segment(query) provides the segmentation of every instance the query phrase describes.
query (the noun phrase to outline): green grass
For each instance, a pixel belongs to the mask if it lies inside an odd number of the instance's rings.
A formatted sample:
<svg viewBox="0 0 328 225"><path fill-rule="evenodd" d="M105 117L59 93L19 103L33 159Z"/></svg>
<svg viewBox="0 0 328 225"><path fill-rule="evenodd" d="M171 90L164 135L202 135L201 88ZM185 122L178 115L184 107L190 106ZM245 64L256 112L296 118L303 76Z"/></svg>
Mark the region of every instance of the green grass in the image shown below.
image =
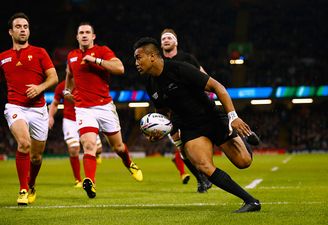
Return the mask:
<svg viewBox="0 0 328 225"><path fill-rule="evenodd" d="M133 180L119 159L104 159L102 164L97 167L97 197L89 200L83 190L73 188L73 179L68 159L44 159L43 163L37 182L37 199L35 203L26 207L17 207L16 200L19 186L14 160L0 161L0 175L1 179L0 192L0 224L40 224L44 225L51 224L136 224L149 224L153 225L162 224L201 224L205 225L216 224L254 224L258 225L279 224L327 224L328 218L328 154L300 154L296 155L256 155L252 166L245 170L238 170L224 157L215 157L215 164L230 174L233 179L244 187L256 179L264 180L253 189L249 189L250 193L262 201L262 212L242 214L235 214L230 212L240 207L241 200L215 187L209 190L207 194L196 194L196 182L193 177L187 185L182 185L177 171L169 158L153 158L135 159L136 163L142 168L144 175L144 181L140 183ZM272 167L278 167L277 171L272 171Z"/></svg>

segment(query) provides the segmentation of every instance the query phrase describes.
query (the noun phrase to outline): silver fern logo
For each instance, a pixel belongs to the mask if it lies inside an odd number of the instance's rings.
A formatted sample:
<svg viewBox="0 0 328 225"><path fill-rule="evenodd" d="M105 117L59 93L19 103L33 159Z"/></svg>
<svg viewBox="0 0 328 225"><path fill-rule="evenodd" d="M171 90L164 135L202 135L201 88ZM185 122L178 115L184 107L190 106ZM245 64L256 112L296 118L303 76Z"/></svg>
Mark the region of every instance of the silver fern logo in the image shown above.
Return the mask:
<svg viewBox="0 0 328 225"><path fill-rule="evenodd" d="M156 92L151 96L155 99L158 99L158 93Z"/></svg>

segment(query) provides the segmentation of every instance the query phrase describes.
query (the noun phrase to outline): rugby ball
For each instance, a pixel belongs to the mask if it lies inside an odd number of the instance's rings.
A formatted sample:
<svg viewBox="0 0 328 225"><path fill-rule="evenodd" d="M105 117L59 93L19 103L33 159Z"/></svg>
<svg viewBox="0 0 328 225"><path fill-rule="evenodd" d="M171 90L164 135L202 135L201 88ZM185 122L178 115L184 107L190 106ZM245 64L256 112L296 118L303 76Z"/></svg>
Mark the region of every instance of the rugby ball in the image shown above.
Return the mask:
<svg viewBox="0 0 328 225"><path fill-rule="evenodd" d="M173 126L170 120L165 116L159 113L150 113L146 115L140 120L140 128L142 132L146 137L152 141L160 140L171 132Z"/></svg>

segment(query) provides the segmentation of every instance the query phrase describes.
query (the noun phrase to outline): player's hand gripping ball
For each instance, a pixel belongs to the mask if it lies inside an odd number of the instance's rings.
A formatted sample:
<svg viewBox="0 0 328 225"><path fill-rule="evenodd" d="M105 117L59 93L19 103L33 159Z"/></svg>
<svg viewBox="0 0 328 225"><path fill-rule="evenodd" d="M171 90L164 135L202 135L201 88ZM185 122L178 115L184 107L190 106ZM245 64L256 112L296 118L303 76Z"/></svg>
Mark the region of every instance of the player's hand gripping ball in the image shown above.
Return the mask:
<svg viewBox="0 0 328 225"><path fill-rule="evenodd" d="M148 140L153 141L157 141L161 139L167 135L171 132L173 126L171 122L168 118L161 114L157 113L150 113L146 115L140 120L140 128L142 132Z"/></svg>

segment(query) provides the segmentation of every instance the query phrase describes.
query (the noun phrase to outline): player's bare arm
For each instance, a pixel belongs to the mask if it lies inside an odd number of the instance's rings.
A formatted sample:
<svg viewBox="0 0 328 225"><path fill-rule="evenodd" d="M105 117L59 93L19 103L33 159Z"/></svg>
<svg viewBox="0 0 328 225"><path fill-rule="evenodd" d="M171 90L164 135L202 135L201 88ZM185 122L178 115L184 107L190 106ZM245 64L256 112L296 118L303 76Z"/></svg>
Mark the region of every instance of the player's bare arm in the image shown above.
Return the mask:
<svg viewBox="0 0 328 225"><path fill-rule="evenodd" d="M65 100L69 101L70 102L74 102L74 99L72 94L72 90L73 90L75 85L74 80L73 74L71 72L67 64L66 70L65 87L63 93Z"/></svg>
<svg viewBox="0 0 328 225"><path fill-rule="evenodd" d="M247 136L251 135L251 130L249 126L241 119L236 114L234 106L229 94L224 86L214 79L210 77L206 85L205 90L208 91L213 92L216 94L229 118L229 125L231 125L231 128L235 129L241 136Z"/></svg>
<svg viewBox="0 0 328 225"><path fill-rule="evenodd" d="M74 86L74 79L73 75L70 70L68 65L67 64L66 71L65 86L65 90L73 90Z"/></svg>
<svg viewBox="0 0 328 225"><path fill-rule="evenodd" d="M123 64L120 59L115 57L109 60L105 60L100 58L98 58L88 55L87 55L82 59L87 62L94 63L103 67L109 72L114 75L123 75L124 73L124 68Z"/></svg>
<svg viewBox="0 0 328 225"><path fill-rule="evenodd" d="M109 60L104 60L103 64L102 62L103 67L107 70L112 74L119 75L123 75L124 73L124 68L123 64L120 59L117 58L113 58Z"/></svg>
<svg viewBox="0 0 328 225"><path fill-rule="evenodd" d="M27 97L32 99L33 98L34 98L47 89L52 86L58 83L58 77L55 68L51 68L45 71L46 79L44 82L38 85L33 84L29 84L25 85L29 88L26 91Z"/></svg>
<svg viewBox="0 0 328 225"><path fill-rule="evenodd" d="M59 102L55 99L54 99L50 105L49 108L49 124L48 122L49 129L53 129L52 128L54 124L54 116L56 113L58 109Z"/></svg>

